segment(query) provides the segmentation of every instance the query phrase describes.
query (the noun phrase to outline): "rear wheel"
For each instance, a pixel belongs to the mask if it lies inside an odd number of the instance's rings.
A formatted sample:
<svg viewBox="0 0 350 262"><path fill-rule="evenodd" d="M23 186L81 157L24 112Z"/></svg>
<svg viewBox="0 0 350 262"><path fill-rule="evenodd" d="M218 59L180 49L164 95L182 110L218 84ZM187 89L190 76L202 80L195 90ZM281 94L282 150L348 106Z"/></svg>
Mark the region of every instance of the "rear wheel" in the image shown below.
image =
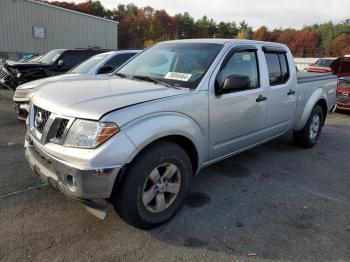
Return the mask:
<svg viewBox="0 0 350 262"><path fill-rule="evenodd" d="M113 195L112 202L118 214L128 223L136 227L147 229L154 227L169 220L181 207L190 188L192 176L192 169L191 162L186 152L179 146L170 142L160 142L142 152L127 169L123 177L121 182L117 187L116 191Z"/></svg>
<svg viewBox="0 0 350 262"><path fill-rule="evenodd" d="M316 105L313 109L307 122L302 130L298 131L294 131L293 134L294 143L299 146L306 148L310 148L316 144L318 140L322 130L324 122L324 114L322 109L320 105Z"/></svg>

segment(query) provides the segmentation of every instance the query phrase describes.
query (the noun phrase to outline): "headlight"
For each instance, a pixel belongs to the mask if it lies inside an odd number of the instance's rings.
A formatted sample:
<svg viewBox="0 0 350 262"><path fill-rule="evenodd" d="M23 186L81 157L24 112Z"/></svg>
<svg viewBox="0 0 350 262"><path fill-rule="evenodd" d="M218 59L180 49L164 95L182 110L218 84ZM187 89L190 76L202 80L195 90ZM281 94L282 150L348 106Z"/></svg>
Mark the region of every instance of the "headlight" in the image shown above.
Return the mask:
<svg viewBox="0 0 350 262"><path fill-rule="evenodd" d="M19 99L28 98L29 100L29 97L33 89L16 89L14 96L16 98L21 98Z"/></svg>
<svg viewBox="0 0 350 262"><path fill-rule="evenodd" d="M94 148L106 141L112 136L119 132L119 129L117 125L113 123L104 123L92 121L77 119L70 128L63 144L65 146L73 147L90 148Z"/></svg>

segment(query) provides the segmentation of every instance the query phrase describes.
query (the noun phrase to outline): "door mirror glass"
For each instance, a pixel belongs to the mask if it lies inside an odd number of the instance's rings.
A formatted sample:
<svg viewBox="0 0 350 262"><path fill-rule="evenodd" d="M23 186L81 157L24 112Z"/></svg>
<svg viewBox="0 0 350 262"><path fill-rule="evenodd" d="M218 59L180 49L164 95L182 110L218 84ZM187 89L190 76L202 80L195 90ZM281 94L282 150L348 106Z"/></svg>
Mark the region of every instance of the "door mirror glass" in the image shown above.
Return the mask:
<svg viewBox="0 0 350 262"><path fill-rule="evenodd" d="M246 90L250 88L250 84L251 82L249 76L239 75L229 75L224 81L222 86L217 91L218 94L223 94L237 91Z"/></svg>
<svg viewBox="0 0 350 262"><path fill-rule="evenodd" d="M111 72L115 69L110 65L106 65L108 64L104 65L98 70L97 74L106 74Z"/></svg>

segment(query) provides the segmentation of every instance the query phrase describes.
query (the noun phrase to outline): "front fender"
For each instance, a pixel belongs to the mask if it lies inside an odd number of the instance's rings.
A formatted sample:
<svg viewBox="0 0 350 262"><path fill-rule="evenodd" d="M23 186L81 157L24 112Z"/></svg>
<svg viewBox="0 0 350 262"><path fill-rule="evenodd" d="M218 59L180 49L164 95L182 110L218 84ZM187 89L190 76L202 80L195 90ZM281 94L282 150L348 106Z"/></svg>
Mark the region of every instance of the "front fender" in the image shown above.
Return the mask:
<svg viewBox="0 0 350 262"><path fill-rule="evenodd" d="M122 128L125 133L134 144L139 152L148 145L155 141L164 137L175 135L184 137L193 142L198 154L198 167L200 167L202 163L206 161L208 157L207 135L205 130L192 118L182 113L174 112L163 112L159 113L153 113L142 117L130 122L124 126ZM132 161L132 159L128 159L128 163ZM130 157L134 158L134 155Z"/></svg>
<svg viewBox="0 0 350 262"><path fill-rule="evenodd" d="M327 95L326 93L322 88L318 88L312 93L305 105L302 113L300 118L295 127L294 130L298 131L302 129L305 125L308 120L312 110L317 103L321 100L323 99L324 100L327 102Z"/></svg>

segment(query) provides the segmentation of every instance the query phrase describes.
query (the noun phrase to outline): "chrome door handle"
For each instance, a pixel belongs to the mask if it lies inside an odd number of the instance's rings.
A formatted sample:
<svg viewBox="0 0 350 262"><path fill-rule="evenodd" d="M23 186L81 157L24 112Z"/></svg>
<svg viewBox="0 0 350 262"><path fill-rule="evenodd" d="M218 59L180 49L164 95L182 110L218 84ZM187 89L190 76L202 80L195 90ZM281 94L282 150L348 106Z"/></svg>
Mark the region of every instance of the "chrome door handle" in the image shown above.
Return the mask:
<svg viewBox="0 0 350 262"><path fill-rule="evenodd" d="M296 92L294 90L290 89L287 94L289 96L290 95L294 95Z"/></svg>

